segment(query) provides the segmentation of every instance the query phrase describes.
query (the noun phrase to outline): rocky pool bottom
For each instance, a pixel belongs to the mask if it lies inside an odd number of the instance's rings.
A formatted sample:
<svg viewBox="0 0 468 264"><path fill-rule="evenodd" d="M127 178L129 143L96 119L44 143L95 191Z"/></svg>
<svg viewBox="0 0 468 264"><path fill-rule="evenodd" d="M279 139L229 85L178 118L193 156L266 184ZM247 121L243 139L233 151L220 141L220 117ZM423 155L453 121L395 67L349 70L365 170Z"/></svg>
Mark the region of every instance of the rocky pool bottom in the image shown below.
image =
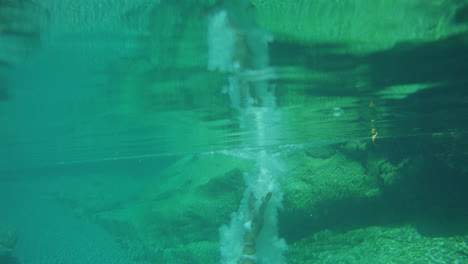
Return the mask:
<svg viewBox="0 0 468 264"><path fill-rule="evenodd" d="M282 184L284 195L283 207L279 216L279 235L288 242L287 261L292 264L332 263L468 263L468 167L465 162L466 136L454 134L379 140L374 143L368 140L356 141L317 146L295 146L282 151L281 156L288 166L287 176ZM69 263L96 263L97 258L120 261L112 263L130 263L207 264L220 262L219 228L229 223L231 213L236 211L244 191L243 173L252 169L255 161L239 158L234 152L185 155L159 172L134 172L101 169L71 170L24 177L11 177L1 183L8 191L3 193L1 206L7 217L1 222L0 243L0 258L6 263L44 263L52 261L65 261ZM31 237L37 236L37 241L46 240L48 230L63 230L47 245L36 243ZM41 262L25 255L33 255L32 250L38 255L46 254ZM55 220L41 220L41 215ZM65 231L73 227L77 232Z"/></svg>

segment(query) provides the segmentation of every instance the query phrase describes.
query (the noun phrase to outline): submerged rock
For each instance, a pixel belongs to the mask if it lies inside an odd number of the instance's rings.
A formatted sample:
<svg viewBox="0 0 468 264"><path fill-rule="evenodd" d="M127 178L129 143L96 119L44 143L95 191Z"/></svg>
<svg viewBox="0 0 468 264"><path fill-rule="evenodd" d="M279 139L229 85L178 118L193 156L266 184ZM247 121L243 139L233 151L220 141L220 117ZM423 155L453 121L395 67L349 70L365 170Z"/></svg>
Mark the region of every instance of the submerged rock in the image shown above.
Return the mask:
<svg viewBox="0 0 468 264"><path fill-rule="evenodd" d="M346 232L336 232L327 230L317 233L310 237L290 245L288 253L290 264L309 263L388 263L389 261L396 264L419 263L466 263L468 248L466 244L468 241L468 236L448 237L442 237L434 238L421 235L415 227L408 225L398 227L381 227L377 226L358 229Z"/></svg>
<svg viewBox="0 0 468 264"><path fill-rule="evenodd" d="M219 154L208 154L206 155L188 155L184 157L153 177L144 179L144 186L135 191L135 195L127 198L126 202L119 202L117 207L104 206L97 210L87 210L89 203L94 201L94 195L67 195L73 199L74 208L82 208L81 216L91 219L120 238L119 243L134 260L149 261L153 263L219 263L219 227L229 221L230 214L237 209L244 190L243 172L249 170L251 162ZM111 193L114 183L100 185L101 193ZM111 196L118 203L121 194L116 193ZM85 177L80 177L84 185L87 181Z"/></svg>
<svg viewBox="0 0 468 264"><path fill-rule="evenodd" d="M365 168L358 162L350 159L341 152L339 152L327 158L323 159L319 157L311 157L308 153L314 150L308 150L306 155L299 153L291 157L290 166L293 166L285 187L285 197L287 206L286 211L307 211L308 214L317 214L317 204L324 201L334 201L346 199L353 197L362 199L374 196L379 193L378 182L372 177L366 174Z"/></svg>
<svg viewBox="0 0 468 264"><path fill-rule="evenodd" d="M315 149L309 149L303 152L298 152L288 157L290 171L284 186L284 209L280 216L280 229L285 238L290 241L295 241L328 228L354 228L371 224L377 224L394 219L395 211L402 210L409 204L404 200L411 200L413 191L421 187L417 180L421 174L423 166L423 157L419 155L412 155L406 154L398 158L393 157L382 148L376 151L359 144L348 143L343 145L330 146L327 151L328 155L311 155ZM322 149L317 149L318 153L322 153Z"/></svg>

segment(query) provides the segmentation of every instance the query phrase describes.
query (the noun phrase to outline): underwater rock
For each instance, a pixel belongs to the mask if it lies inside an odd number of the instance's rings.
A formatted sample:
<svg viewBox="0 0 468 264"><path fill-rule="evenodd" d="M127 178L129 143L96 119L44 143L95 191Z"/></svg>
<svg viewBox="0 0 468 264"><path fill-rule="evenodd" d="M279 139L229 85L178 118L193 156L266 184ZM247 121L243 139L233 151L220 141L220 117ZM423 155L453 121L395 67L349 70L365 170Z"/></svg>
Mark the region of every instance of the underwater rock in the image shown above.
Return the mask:
<svg viewBox="0 0 468 264"><path fill-rule="evenodd" d="M322 146L306 149L305 151L307 155L313 158L327 159L334 155L337 151L337 149L335 145L324 145L326 146Z"/></svg>
<svg viewBox="0 0 468 264"><path fill-rule="evenodd" d="M217 177L210 180L205 184L204 184L199 187L199 193L204 196L210 196L214 199L227 192L242 192L242 188L244 184L242 180L243 174L242 170L236 169L227 172L221 177Z"/></svg>
<svg viewBox="0 0 468 264"><path fill-rule="evenodd" d="M230 215L238 206L245 188L242 173L250 168L250 161L239 160L229 156L218 154L208 154L206 155L188 155L175 162L170 166L145 182L145 187L138 191L138 195L122 203L119 207L97 212L85 211L85 217L89 218L121 238L120 244L133 246L124 246L135 259L150 261L154 263L216 263L211 260L219 260L218 227L229 220ZM196 262L200 259L206 259L208 262Z"/></svg>
<svg viewBox="0 0 468 264"><path fill-rule="evenodd" d="M295 155L289 165L293 167L285 187L286 211L306 211L310 214L316 214L316 206L320 201L340 200L352 197L368 198L377 195L379 191L377 181L365 173L363 166L358 162L350 159L340 151L327 159L313 158L308 155L300 154Z"/></svg>
<svg viewBox="0 0 468 264"><path fill-rule="evenodd" d="M202 264L220 263L219 249L219 245L217 242L207 241L196 241L198 242L189 243L181 247L172 248L164 250L161 258L157 263L171 264L188 263L198 263Z"/></svg>
<svg viewBox="0 0 468 264"><path fill-rule="evenodd" d="M408 225L398 227L370 227L357 229L346 232L337 232L326 230L319 232L308 238L289 245L288 255L289 263L293 264L308 263L386 263L390 258L394 264L420 263L466 263L468 258L466 254L468 248L466 244L468 241L468 236L448 237L442 237L434 238L421 235L415 227Z"/></svg>
<svg viewBox="0 0 468 264"><path fill-rule="evenodd" d="M280 231L287 241L292 241L307 236L335 224L350 215L355 211L360 211L371 204L372 200L378 198L382 193L377 179L367 174L361 162L351 159L339 150L336 154L326 159L313 158L300 151L287 159L290 171L284 187L284 209L280 214Z"/></svg>
<svg viewBox="0 0 468 264"><path fill-rule="evenodd" d="M369 141L358 140L354 140L352 141L346 142L342 147L342 151L346 153L348 155L352 157L362 157L365 152Z"/></svg>
<svg viewBox="0 0 468 264"><path fill-rule="evenodd" d="M434 133L432 136L431 146L435 149L433 152L436 159L440 161L450 168L464 175L468 175L468 164L466 161L466 151L468 148L468 138L462 133L457 131L453 131L446 134L442 134Z"/></svg>
<svg viewBox="0 0 468 264"><path fill-rule="evenodd" d="M423 160L422 156L409 156L397 162L393 162L389 160L383 156L373 156L371 155L366 159L365 164L366 172L371 176L377 179L382 187L388 187L392 185L400 183L400 181L404 180L408 180L409 177L416 177L423 166Z"/></svg>
<svg viewBox="0 0 468 264"><path fill-rule="evenodd" d="M284 187L284 194L285 203L284 210L280 215L280 230L286 239L293 241L331 227L359 226L369 222L376 223L389 214L391 210L385 211L385 202L405 200L405 197L392 198L396 191L400 190L399 196L410 195L412 189L419 187L414 184L423 166L423 157L407 155L399 159L391 160L383 150L379 150L381 154L368 150L364 151L366 145L358 142L346 144L342 149L335 145L336 153L325 159L313 157L309 154L313 149L303 152L299 152L288 158L289 162L290 172ZM393 206L399 206L396 201Z"/></svg>

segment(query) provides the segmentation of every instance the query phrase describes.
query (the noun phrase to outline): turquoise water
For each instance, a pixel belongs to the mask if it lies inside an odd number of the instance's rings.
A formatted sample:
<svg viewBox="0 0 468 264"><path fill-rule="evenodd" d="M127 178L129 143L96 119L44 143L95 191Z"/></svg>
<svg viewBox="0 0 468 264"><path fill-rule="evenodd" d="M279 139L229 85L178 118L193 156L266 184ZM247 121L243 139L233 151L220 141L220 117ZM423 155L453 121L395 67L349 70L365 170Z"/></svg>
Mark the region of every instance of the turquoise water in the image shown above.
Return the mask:
<svg viewBox="0 0 468 264"><path fill-rule="evenodd" d="M73 1L26 0L0 2L0 157L0 263L116 263L221 264L398 263L468 263L467 144L468 120L468 70L467 1L371 1L241 0L157 1L137 0Z"/></svg>

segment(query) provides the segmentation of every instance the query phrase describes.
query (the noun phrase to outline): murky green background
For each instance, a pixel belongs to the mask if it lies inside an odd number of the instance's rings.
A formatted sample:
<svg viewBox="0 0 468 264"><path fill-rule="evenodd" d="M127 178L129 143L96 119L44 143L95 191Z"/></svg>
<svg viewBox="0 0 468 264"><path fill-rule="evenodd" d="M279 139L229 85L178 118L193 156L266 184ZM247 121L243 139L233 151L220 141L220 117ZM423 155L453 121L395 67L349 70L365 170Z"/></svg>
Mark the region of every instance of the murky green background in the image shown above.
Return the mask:
<svg viewBox="0 0 468 264"><path fill-rule="evenodd" d="M277 76L268 82L274 87L281 120L268 124L271 130L282 130L256 145L252 130L242 127L238 111L232 107L225 91L229 76L225 73L208 71L207 25L209 16L224 5L213 0L158 1L140 0L60 0L2 0L0 8L0 263L177 263L219 263L219 227L229 222L230 214L237 209L244 190L243 173L252 171L255 150L265 149L283 159L288 169L282 187L284 192L283 209L279 214L279 234L289 245L286 255L287 262L295 264L326 263L468 263L467 144L468 114L468 1L452 0L250 0L255 23L274 37L268 46L270 65Z"/></svg>

